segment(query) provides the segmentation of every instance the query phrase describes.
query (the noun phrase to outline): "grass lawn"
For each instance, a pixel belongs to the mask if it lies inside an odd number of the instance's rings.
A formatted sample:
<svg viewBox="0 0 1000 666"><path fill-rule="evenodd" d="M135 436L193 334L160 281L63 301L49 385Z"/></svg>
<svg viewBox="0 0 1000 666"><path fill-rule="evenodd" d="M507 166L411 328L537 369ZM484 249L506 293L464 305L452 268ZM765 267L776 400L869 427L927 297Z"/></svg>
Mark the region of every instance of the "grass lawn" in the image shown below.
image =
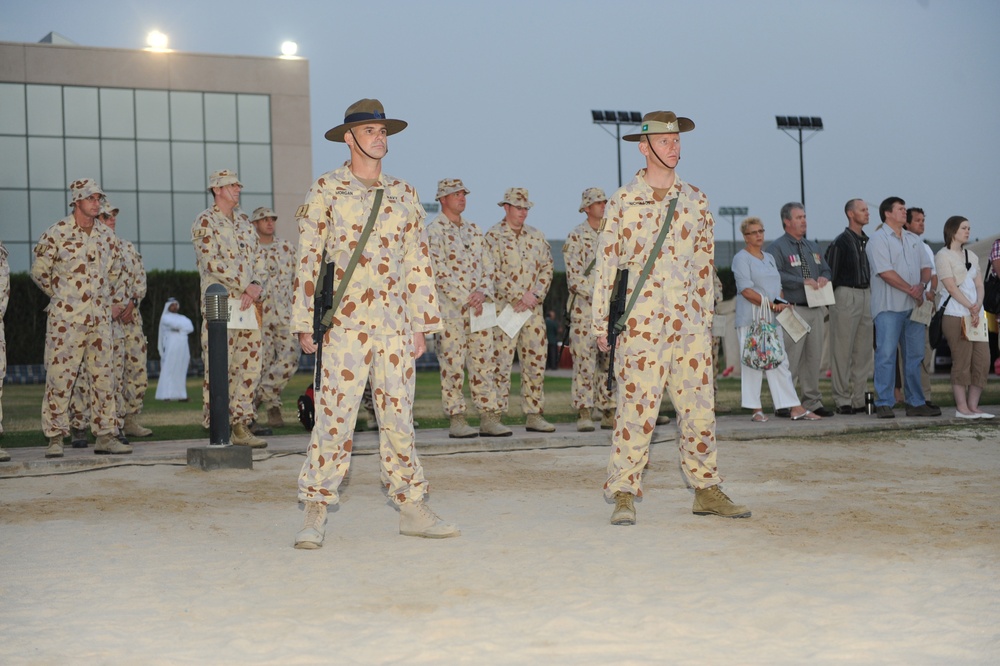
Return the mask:
<svg viewBox="0 0 1000 666"><path fill-rule="evenodd" d="M155 401L156 381L150 381L140 422L154 431L153 436L140 440L147 441L207 438L207 431L201 427L201 378L189 378L188 383L188 403ZM40 409L44 386L40 385L7 385L3 387L3 425L5 432L0 441L1 447L44 446L46 442L40 428ZM449 421L443 416L440 389L440 374L436 371L422 371L417 373L414 415L421 428L446 428ZM547 376L545 382L545 417L552 422L571 422L576 420L570 397L571 379L567 376ZM294 376L282 395L282 409L286 426L275 430L275 434L294 434L303 431L297 419L296 401L311 381L311 374L299 373ZM721 412L744 413L740 407L741 391L739 378L719 378L717 404ZM525 423L520 404L520 374L514 373L512 381L509 415L502 420L506 425L519 425ZM934 403L945 408L955 406L947 374L934 376L932 382ZM981 401L985 405L1000 405L1000 382L992 375ZM829 380L822 380L820 384L826 406L833 409ZM761 393L764 411L774 409L766 386ZM472 410L468 411L470 423L478 425L478 415ZM663 409L669 413L673 410L668 405ZM266 413L260 416L266 422Z"/></svg>

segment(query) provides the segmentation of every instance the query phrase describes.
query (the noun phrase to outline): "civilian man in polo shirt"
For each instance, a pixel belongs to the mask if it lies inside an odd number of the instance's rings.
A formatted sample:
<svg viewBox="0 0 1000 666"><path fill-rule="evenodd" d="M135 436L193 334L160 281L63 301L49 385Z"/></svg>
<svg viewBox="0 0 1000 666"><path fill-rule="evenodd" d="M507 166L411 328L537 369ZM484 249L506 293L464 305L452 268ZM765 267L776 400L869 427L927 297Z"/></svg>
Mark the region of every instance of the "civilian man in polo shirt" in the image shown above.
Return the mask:
<svg viewBox="0 0 1000 666"><path fill-rule="evenodd" d="M790 202L783 206L780 213L785 233L767 247L767 251L774 257L780 275L784 298L794 305L796 311L812 329L796 342L786 332L783 336L792 376L799 384L802 406L822 417L832 417L834 413L823 406L819 383L820 366L823 352L827 310L825 306L808 307L806 289L822 289L830 280L831 272L817 245L806 238L807 226L806 214L802 203ZM788 410L777 410L776 415L788 417Z"/></svg>
<svg viewBox="0 0 1000 666"><path fill-rule="evenodd" d="M866 247L866 251L871 269L871 312L874 320L876 343L874 377L876 396L876 414L878 418L894 418L894 385L897 346L902 344L903 360L903 377L907 416L940 416L941 409L926 404L920 380L920 365L923 357L925 326L910 319L911 311L923 302L931 272L930 262L918 237L903 228L906 220L905 202L900 197L889 197L880 204L879 213L884 225L874 232Z"/></svg>
<svg viewBox="0 0 1000 666"><path fill-rule="evenodd" d="M827 249L825 257L830 267L836 303L829 306L830 348L832 391L838 414L848 415L865 411L864 395L873 369L873 327L871 311L870 268L865 250L869 239L864 230L869 221L869 207L862 199L854 198L845 203L848 226Z"/></svg>
<svg viewBox="0 0 1000 666"><path fill-rule="evenodd" d="M925 237L925 214L922 208L916 207L907 208L904 229L911 232L921 238L923 248L931 262L931 277L925 290L924 299L934 301L938 283L934 254ZM921 364L921 384L924 394L926 404L934 406L931 400L931 376L934 372L934 352L929 341L929 334L925 326L925 337L924 354Z"/></svg>

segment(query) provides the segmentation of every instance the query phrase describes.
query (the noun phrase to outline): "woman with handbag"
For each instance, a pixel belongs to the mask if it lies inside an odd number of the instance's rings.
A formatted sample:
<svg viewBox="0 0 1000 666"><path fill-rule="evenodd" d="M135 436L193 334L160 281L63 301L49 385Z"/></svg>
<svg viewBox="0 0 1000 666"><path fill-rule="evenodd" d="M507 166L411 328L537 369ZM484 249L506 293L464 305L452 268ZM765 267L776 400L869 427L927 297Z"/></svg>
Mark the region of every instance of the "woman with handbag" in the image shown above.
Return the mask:
<svg viewBox="0 0 1000 666"><path fill-rule="evenodd" d="M956 417L965 419L994 418L994 415L979 410L979 401L986 383L989 366L989 350L986 334L978 335L984 327L983 307L984 285L977 256L962 247L970 240L971 226L966 218L952 215L944 225L945 247L938 252L935 258L941 296L948 299L941 326L952 353L951 383L956 404Z"/></svg>
<svg viewBox="0 0 1000 666"><path fill-rule="evenodd" d="M737 290L735 325L738 333L741 355L742 407L753 410L752 421L760 423L769 420L762 411L760 398L762 379L766 375L775 409L789 409L792 420L819 420L821 417L802 407L796 393L783 345L780 325L773 321L773 316L792 305L781 301L781 280L774 258L763 250L764 230L762 221L756 217L748 217L740 224L746 247L734 256L732 264Z"/></svg>

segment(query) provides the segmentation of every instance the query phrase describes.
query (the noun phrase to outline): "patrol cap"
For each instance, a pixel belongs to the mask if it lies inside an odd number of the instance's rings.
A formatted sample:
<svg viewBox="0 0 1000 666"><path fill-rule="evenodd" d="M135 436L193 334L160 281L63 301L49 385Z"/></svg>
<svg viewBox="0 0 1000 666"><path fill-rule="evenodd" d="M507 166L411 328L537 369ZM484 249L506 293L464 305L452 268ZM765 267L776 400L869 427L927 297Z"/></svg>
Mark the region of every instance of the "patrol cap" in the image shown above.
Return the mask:
<svg viewBox="0 0 1000 666"><path fill-rule="evenodd" d="M508 188L505 193L503 200L497 204L502 207L505 203L518 207L530 209L534 204L528 198L528 190L525 188L518 188Z"/></svg>
<svg viewBox="0 0 1000 666"><path fill-rule="evenodd" d="M694 122L687 118L676 116L672 111L654 111L644 115L640 132L623 136L623 141L638 142L643 135L688 132L695 128Z"/></svg>
<svg viewBox="0 0 1000 666"><path fill-rule="evenodd" d="M386 118L383 105L376 99L362 99L349 106L346 111L343 123L329 130L325 134L326 139L333 142L344 142L344 135L346 131L354 127L375 122L385 124L387 135L391 135L401 131L408 125L405 121Z"/></svg>
<svg viewBox="0 0 1000 666"><path fill-rule="evenodd" d="M89 197L96 193L100 195L103 201L106 196L95 180L88 178L82 178L74 181L69 184L70 200L71 205L78 201Z"/></svg>
<svg viewBox="0 0 1000 666"><path fill-rule="evenodd" d="M102 204L100 212L100 215L108 215L113 217L117 217L120 209L112 206L110 202L106 198L102 200Z"/></svg>
<svg viewBox="0 0 1000 666"><path fill-rule="evenodd" d="M228 169L222 169L211 174L209 178L209 185L208 190L210 191L215 187L222 187L227 185L236 184L242 188L243 186L239 180L238 175L235 171Z"/></svg>
<svg viewBox="0 0 1000 666"><path fill-rule="evenodd" d="M607 197L602 189L594 187L585 190L582 194L582 199L579 212L584 212L586 208L595 203L607 201Z"/></svg>
<svg viewBox="0 0 1000 666"><path fill-rule="evenodd" d="M464 185L461 179L454 178L452 179L443 179L439 181L435 200L439 200L448 195L456 192L463 191L467 194L472 193Z"/></svg>
<svg viewBox="0 0 1000 666"><path fill-rule="evenodd" d="M277 219L276 213L271 209L267 207L258 207L252 213L250 221L255 222L269 217Z"/></svg>

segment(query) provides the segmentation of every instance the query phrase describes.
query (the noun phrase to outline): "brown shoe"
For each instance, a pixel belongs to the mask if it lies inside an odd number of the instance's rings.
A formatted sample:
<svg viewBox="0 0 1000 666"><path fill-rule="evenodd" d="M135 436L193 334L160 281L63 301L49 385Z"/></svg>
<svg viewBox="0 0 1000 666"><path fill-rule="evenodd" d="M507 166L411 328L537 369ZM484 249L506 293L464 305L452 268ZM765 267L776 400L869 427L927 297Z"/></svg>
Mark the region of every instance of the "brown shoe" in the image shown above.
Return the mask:
<svg viewBox="0 0 1000 666"><path fill-rule="evenodd" d="M751 518L751 511L745 506L734 504L718 485L713 485L708 488L700 489L695 489L695 496L693 510L694 515L716 515L729 518Z"/></svg>
<svg viewBox="0 0 1000 666"><path fill-rule="evenodd" d="M230 441L232 445L246 446L253 448L267 448L267 442L252 433L245 424L239 423L232 424Z"/></svg>
<svg viewBox="0 0 1000 666"><path fill-rule="evenodd" d="M64 454L63 449L63 436L61 435L55 435L49 438L48 443L48 447L45 453L45 458L50 458L63 457Z"/></svg>
<svg viewBox="0 0 1000 666"><path fill-rule="evenodd" d="M273 428L279 428L285 426L280 406L273 406L268 408L267 413L267 421L269 426Z"/></svg>
<svg viewBox="0 0 1000 666"><path fill-rule="evenodd" d="M591 412L590 408L581 408L578 412L577 431L582 432L591 432L595 430L595 425L591 417Z"/></svg>
<svg viewBox="0 0 1000 666"><path fill-rule="evenodd" d="M484 437L507 437L512 435L512 431L502 424L499 412L494 412L484 411L480 413L480 425L479 434Z"/></svg>
<svg viewBox="0 0 1000 666"><path fill-rule="evenodd" d="M541 414L535 413L527 414L526 423L526 431L541 432L546 433L555 431L555 426L545 420Z"/></svg>
<svg viewBox="0 0 1000 666"><path fill-rule="evenodd" d="M123 443L114 435L107 434L98 436L94 446L94 454L111 454L115 455L124 454L130 454L134 451L131 446Z"/></svg>
<svg viewBox="0 0 1000 666"><path fill-rule="evenodd" d="M613 429L614 427L615 409L605 409L603 411L602 418L600 424L601 429Z"/></svg>
<svg viewBox="0 0 1000 666"><path fill-rule="evenodd" d="M636 524L636 515L634 505L634 496L628 492L618 491L614 493L615 506L610 521L612 525L630 526Z"/></svg>
<svg viewBox="0 0 1000 666"><path fill-rule="evenodd" d="M152 430L145 427L137 422L137 415L129 415L124 418L124 425L122 429L123 434L129 437L146 437L153 434Z"/></svg>

